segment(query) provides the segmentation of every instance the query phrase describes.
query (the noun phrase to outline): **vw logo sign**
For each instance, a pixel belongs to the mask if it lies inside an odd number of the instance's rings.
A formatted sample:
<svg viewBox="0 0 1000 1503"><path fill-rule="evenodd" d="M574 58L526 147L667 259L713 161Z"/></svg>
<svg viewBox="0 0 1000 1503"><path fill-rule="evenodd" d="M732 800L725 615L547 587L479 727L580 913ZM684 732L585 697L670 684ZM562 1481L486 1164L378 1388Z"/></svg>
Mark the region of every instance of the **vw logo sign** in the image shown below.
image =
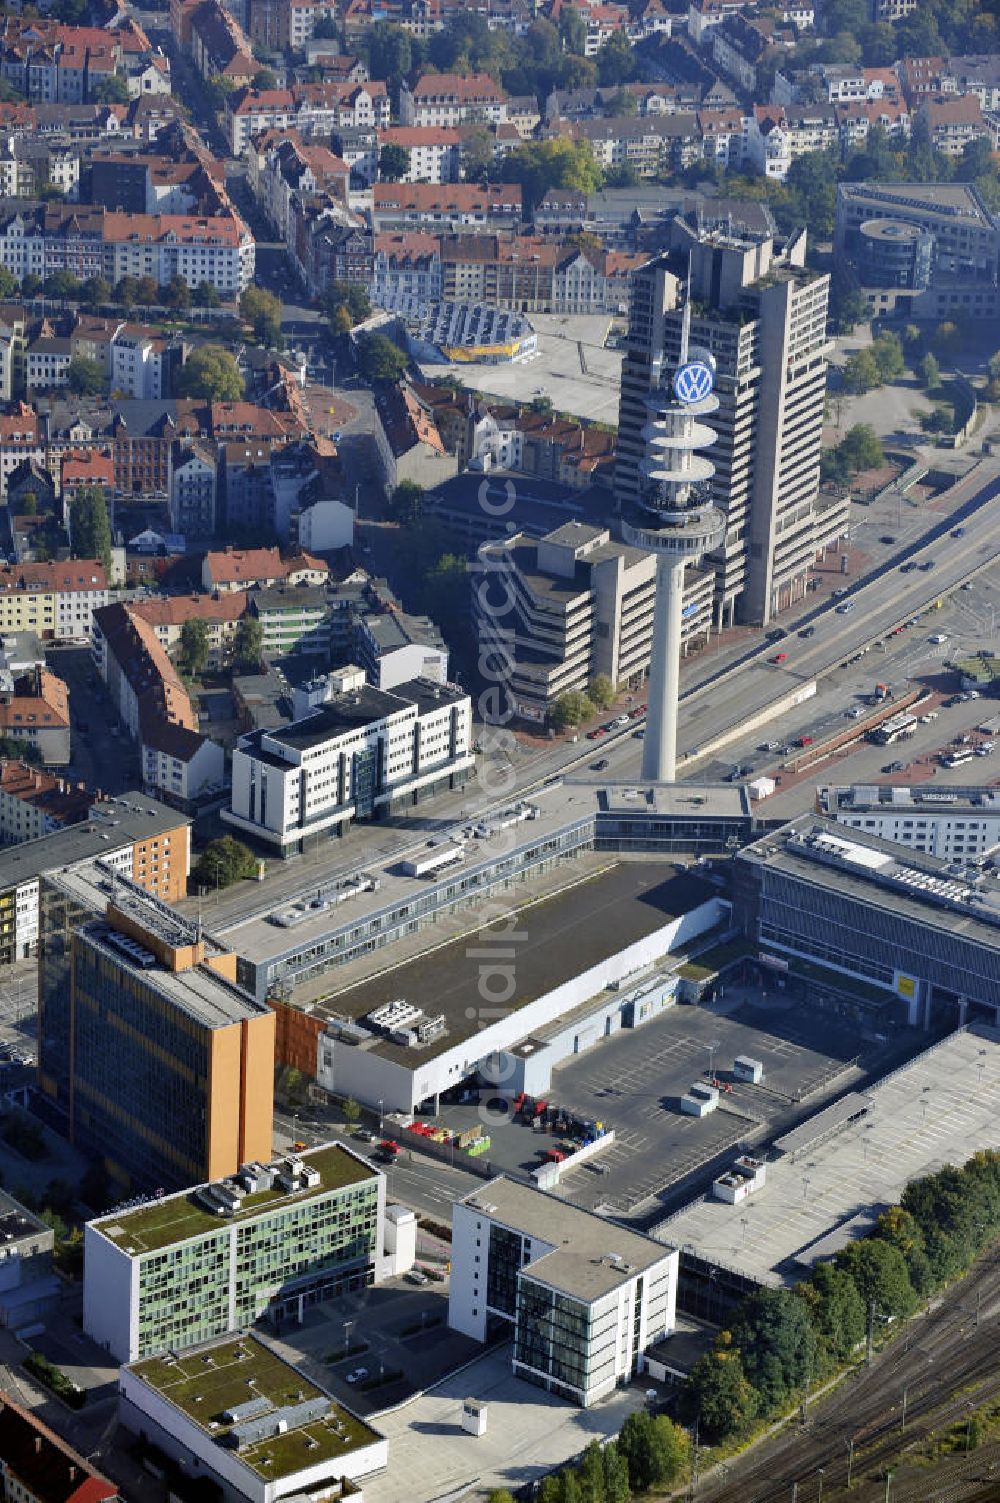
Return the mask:
<svg viewBox="0 0 1000 1503"><path fill-rule="evenodd" d="M707 363L700 361L692 361L678 368L673 377L673 390L678 401L687 404L693 404L703 400L711 394L714 384L713 372Z"/></svg>

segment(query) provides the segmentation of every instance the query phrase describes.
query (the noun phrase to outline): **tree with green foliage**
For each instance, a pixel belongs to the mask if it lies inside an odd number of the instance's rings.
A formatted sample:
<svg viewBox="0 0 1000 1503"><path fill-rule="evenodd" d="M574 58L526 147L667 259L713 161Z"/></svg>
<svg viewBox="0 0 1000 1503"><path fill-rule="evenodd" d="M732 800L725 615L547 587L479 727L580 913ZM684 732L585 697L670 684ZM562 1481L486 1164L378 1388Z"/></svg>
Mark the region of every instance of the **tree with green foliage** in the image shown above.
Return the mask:
<svg viewBox="0 0 1000 1503"><path fill-rule="evenodd" d="M938 361L931 352L927 352L920 361L918 369L921 383L928 392L935 392L941 386L941 369Z"/></svg>
<svg viewBox="0 0 1000 1503"><path fill-rule="evenodd" d="M833 232L838 176L839 158L833 151L813 151L801 155L791 162L785 181L785 186L792 200L791 212L796 219L807 225L811 235L823 239L829 238Z"/></svg>
<svg viewBox="0 0 1000 1503"><path fill-rule="evenodd" d="M313 38L317 40L335 40L337 36L337 27L334 18L328 15L322 15L317 20L313 28Z"/></svg>
<svg viewBox="0 0 1000 1503"><path fill-rule="evenodd" d="M231 836L225 836L208 843L197 864L194 873L197 883L203 886L222 889L240 880L256 877L257 873L257 859L246 845Z"/></svg>
<svg viewBox="0 0 1000 1503"><path fill-rule="evenodd" d="M126 80L118 74L114 73L107 76L99 81L91 91L91 98L93 102L105 104L129 104L129 95Z"/></svg>
<svg viewBox="0 0 1000 1503"><path fill-rule="evenodd" d="M558 698L549 715L554 726L559 730L573 728L594 714L595 707L582 691L569 691Z"/></svg>
<svg viewBox="0 0 1000 1503"><path fill-rule="evenodd" d="M183 311L190 307L191 301L191 291L185 279L178 274L173 277L161 293L164 306L177 311Z"/></svg>
<svg viewBox="0 0 1000 1503"><path fill-rule="evenodd" d="M275 295L265 289L250 285L240 295L240 314L252 327L255 339L265 347L277 347L281 345L281 303Z"/></svg>
<svg viewBox="0 0 1000 1503"><path fill-rule="evenodd" d="M870 348L863 348L848 357L844 365L842 375L842 385L845 392L851 394L863 394L878 387L880 383L879 367Z"/></svg>
<svg viewBox="0 0 1000 1503"><path fill-rule="evenodd" d="M362 322L370 316L372 311L370 299L365 288L355 284L338 281L333 281L322 295L322 305L327 317L332 319L339 309L344 309L348 317L348 328L353 327Z"/></svg>
<svg viewBox="0 0 1000 1503"><path fill-rule="evenodd" d="M359 341L358 357L360 369L366 380L372 383L398 382L408 368L408 357L388 336L378 332L364 334Z"/></svg>
<svg viewBox="0 0 1000 1503"><path fill-rule="evenodd" d="M138 279L136 290L136 300L139 305L147 308L157 304L160 299L160 288L156 281L149 275L144 275Z"/></svg>
<svg viewBox="0 0 1000 1503"><path fill-rule="evenodd" d="M401 182L410 171L411 157L410 149L390 141L381 147L378 162L378 175L380 180L386 182Z"/></svg>
<svg viewBox="0 0 1000 1503"><path fill-rule="evenodd" d="M885 455L882 445L871 424L855 424L837 446L824 452L821 458L821 471L823 478L844 484L853 476L865 470L877 468L885 463Z"/></svg>
<svg viewBox="0 0 1000 1503"><path fill-rule="evenodd" d="M623 84L636 76L637 68L636 56L624 28L615 29L599 49L596 58L599 84L603 87L612 87Z"/></svg>
<svg viewBox="0 0 1000 1503"><path fill-rule="evenodd" d="M550 189L573 189L585 194L594 193L602 184L602 174L587 143L559 138L526 143L507 155L502 162L503 181L520 184L527 205L533 209Z"/></svg>
<svg viewBox="0 0 1000 1503"><path fill-rule="evenodd" d="M852 1278L866 1307L873 1303L879 1316L884 1319L905 1317L912 1312L916 1302L916 1297L903 1256L897 1247L880 1239L869 1238L852 1243L837 1254L835 1264Z"/></svg>
<svg viewBox="0 0 1000 1503"><path fill-rule="evenodd" d="M603 1447L602 1460L604 1479L604 1503L630 1503L631 1496L628 1463L617 1443Z"/></svg>
<svg viewBox="0 0 1000 1503"><path fill-rule="evenodd" d="M41 278L35 273L28 273L22 278L20 286L21 295L26 298L35 298L43 291L43 283Z"/></svg>
<svg viewBox="0 0 1000 1503"><path fill-rule="evenodd" d="M581 1503L605 1503L604 1474L601 1445L596 1440L592 1440L585 1449L579 1464L574 1470L580 1493Z"/></svg>
<svg viewBox="0 0 1000 1503"><path fill-rule="evenodd" d="M457 645L467 636L470 604L470 576L468 560L462 555L447 552L438 559L427 574L425 585L425 599L432 604L434 617L440 625L447 640Z"/></svg>
<svg viewBox="0 0 1000 1503"><path fill-rule="evenodd" d="M685 1432L666 1416L653 1416L645 1408L634 1411L626 1418L616 1444L626 1462L630 1486L635 1492L672 1484L682 1475L688 1461L689 1443Z"/></svg>
<svg viewBox="0 0 1000 1503"><path fill-rule="evenodd" d="M830 1263L818 1263L810 1279L797 1287L795 1293L804 1303L817 1338L818 1371L828 1371L848 1360L855 1349L864 1338L866 1329L866 1315L864 1303L853 1280L847 1272L836 1268Z"/></svg>
<svg viewBox="0 0 1000 1503"><path fill-rule="evenodd" d="M220 295L215 285L207 280L203 280L195 287L193 295L193 302L196 307L211 309L218 308L221 303Z"/></svg>
<svg viewBox="0 0 1000 1503"><path fill-rule="evenodd" d="M277 74L269 67L264 67L253 77L253 87L256 92L266 92L275 90L278 86Z"/></svg>
<svg viewBox="0 0 1000 1503"><path fill-rule="evenodd" d="M410 35L401 27L385 22L378 22L366 29L360 40L359 47L366 59L370 76L374 80L396 83L411 71L413 64L413 45Z"/></svg>
<svg viewBox="0 0 1000 1503"><path fill-rule="evenodd" d="M587 693L589 698L596 707L601 710L606 710L613 704L616 694L616 687L608 675L601 674L596 676L589 684Z"/></svg>
<svg viewBox="0 0 1000 1503"><path fill-rule="evenodd" d="M66 384L73 394L91 396L100 393L104 385L104 376L100 365L95 359L78 353L69 360L66 376Z"/></svg>
<svg viewBox="0 0 1000 1503"><path fill-rule="evenodd" d="M390 516L402 526L409 526L418 521L422 513L425 492L423 487L413 480L403 480L394 488L389 502Z"/></svg>
<svg viewBox="0 0 1000 1503"><path fill-rule="evenodd" d="M944 320L937 325L932 336L933 344L938 353L947 356L953 356L963 341L958 324L951 320Z"/></svg>
<svg viewBox="0 0 1000 1503"><path fill-rule="evenodd" d="M878 1218L872 1235L896 1247L902 1255L913 1287L918 1295L928 1295L935 1287L938 1277L928 1256L925 1236L922 1227L913 1214L899 1205L895 1205L882 1212Z"/></svg>
<svg viewBox="0 0 1000 1503"><path fill-rule="evenodd" d="M871 352L882 384L890 384L901 377L905 369L905 359L901 342L898 336L892 332L886 332L879 335L872 341Z"/></svg>
<svg viewBox="0 0 1000 1503"><path fill-rule="evenodd" d="M59 271L51 274L45 279L44 286L45 297L53 299L66 299L79 300L81 284L78 278L69 271Z"/></svg>
<svg viewBox="0 0 1000 1503"><path fill-rule="evenodd" d="M15 296L19 290L17 281L12 272L6 266L0 266L0 300L6 300Z"/></svg>
<svg viewBox="0 0 1000 1503"><path fill-rule="evenodd" d="M241 670L245 672L258 671L263 660L263 626L258 617L246 615L238 623L234 641L234 660Z"/></svg>
<svg viewBox="0 0 1000 1503"><path fill-rule="evenodd" d="M131 310L138 301L138 280L131 276L123 276L113 289L113 301L127 311Z"/></svg>
<svg viewBox="0 0 1000 1503"><path fill-rule="evenodd" d="M72 554L74 558L99 560L109 575L111 570L112 536L108 509L103 488L99 486L80 486L70 502L69 529Z"/></svg>
<svg viewBox="0 0 1000 1503"><path fill-rule="evenodd" d="M190 678L199 677L209 660L210 646L208 624L204 619L190 618L184 622L181 628L178 651L179 662L184 673Z"/></svg>
<svg viewBox="0 0 1000 1503"><path fill-rule="evenodd" d="M112 289L110 283L104 278L100 276L92 276L83 282L80 288L80 300L91 307L103 306L112 300Z"/></svg>
<svg viewBox="0 0 1000 1503"><path fill-rule="evenodd" d="M231 353L218 344L206 344L194 350L176 378L175 387L178 396L211 401L239 401L244 395L244 382L235 359Z"/></svg>
<svg viewBox="0 0 1000 1503"><path fill-rule="evenodd" d="M559 13L558 31L560 40L566 50L581 57L585 55L587 35L586 23L579 9L573 6L564 6Z"/></svg>
<svg viewBox="0 0 1000 1503"><path fill-rule="evenodd" d="M352 1097L347 1097L342 1101L341 1108L342 1115L345 1122L348 1126L353 1126L359 1121L361 1113L360 1104Z"/></svg>
<svg viewBox="0 0 1000 1503"><path fill-rule="evenodd" d="M787 1290L764 1288L751 1295L742 1305L732 1328L733 1345L739 1351L744 1373L759 1395L765 1411L779 1408L807 1384L815 1366L816 1336L803 1303Z"/></svg>
<svg viewBox="0 0 1000 1503"><path fill-rule="evenodd" d="M702 1439L713 1443L744 1430L758 1413L759 1395L744 1373L739 1353L722 1342L696 1362L681 1391L682 1416L693 1422L697 1421Z"/></svg>

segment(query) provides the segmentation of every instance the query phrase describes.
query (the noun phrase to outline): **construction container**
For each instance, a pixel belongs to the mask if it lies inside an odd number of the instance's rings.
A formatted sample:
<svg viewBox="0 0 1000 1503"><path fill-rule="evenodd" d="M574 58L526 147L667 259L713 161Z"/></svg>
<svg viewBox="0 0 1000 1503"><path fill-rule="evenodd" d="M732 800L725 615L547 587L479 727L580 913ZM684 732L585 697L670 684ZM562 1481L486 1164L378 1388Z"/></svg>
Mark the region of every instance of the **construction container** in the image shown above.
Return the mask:
<svg viewBox="0 0 1000 1503"><path fill-rule="evenodd" d="M735 1080L746 1083L759 1084L763 1081L764 1069L762 1062L747 1056L739 1056L734 1059L732 1072Z"/></svg>

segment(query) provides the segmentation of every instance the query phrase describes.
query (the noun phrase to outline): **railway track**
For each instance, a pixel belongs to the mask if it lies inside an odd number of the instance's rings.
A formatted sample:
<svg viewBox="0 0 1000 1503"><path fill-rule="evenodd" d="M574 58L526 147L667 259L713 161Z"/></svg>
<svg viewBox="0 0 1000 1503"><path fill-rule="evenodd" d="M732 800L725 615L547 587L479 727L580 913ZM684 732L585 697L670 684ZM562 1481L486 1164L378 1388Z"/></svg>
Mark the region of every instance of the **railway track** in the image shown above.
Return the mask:
<svg viewBox="0 0 1000 1503"><path fill-rule="evenodd" d="M798 1503L811 1503L818 1497L821 1469L824 1500L845 1496L849 1467L856 1503L885 1497L885 1470L896 1471L891 1490L892 1503L964 1503L966 1496L1000 1503L1000 1446L986 1446L963 1457L948 1457L934 1469L907 1465L906 1452L916 1452L927 1438L970 1417L974 1409L1000 1397L1000 1264L989 1254L927 1314L914 1320L868 1367L860 1367L811 1412L804 1427L789 1425L777 1436L727 1466L723 1477L706 1476L695 1495L706 1503L774 1503L797 1496ZM995 1482L985 1476L994 1461L998 1465ZM939 1470L949 1474L934 1482Z"/></svg>

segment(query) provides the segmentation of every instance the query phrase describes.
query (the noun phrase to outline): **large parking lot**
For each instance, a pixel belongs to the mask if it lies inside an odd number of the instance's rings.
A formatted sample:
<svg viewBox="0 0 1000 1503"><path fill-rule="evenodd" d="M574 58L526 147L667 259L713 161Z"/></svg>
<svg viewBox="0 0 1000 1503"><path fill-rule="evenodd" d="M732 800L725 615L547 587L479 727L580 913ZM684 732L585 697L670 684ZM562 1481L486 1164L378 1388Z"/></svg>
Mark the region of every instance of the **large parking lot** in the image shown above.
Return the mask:
<svg viewBox="0 0 1000 1503"><path fill-rule="evenodd" d="M850 1084L857 1062L870 1067L883 1046L863 1041L856 1026L826 1012L810 1011L809 1004L749 987L730 988L710 1007L680 1005L638 1030L623 1030L555 1069L547 1099L579 1117L599 1121L614 1130L615 1142L561 1180L559 1193L585 1206L623 1214L653 1211L652 1197L692 1175L728 1149L762 1133L767 1136L819 1104L825 1092ZM512 1170L530 1174L556 1140L522 1122L506 1120L493 1109L489 1110L490 1167L498 1173ZM695 1081L708 1078L709 1069L726 1084L718 1110L702 1119L681 1114L679 1099ZM764 1064L764 1084L755 1087L730 1081L733 1058L742 1053ZM443 1106L439 1119L458 1132L482 1119L480 1106Z"/></svg>

